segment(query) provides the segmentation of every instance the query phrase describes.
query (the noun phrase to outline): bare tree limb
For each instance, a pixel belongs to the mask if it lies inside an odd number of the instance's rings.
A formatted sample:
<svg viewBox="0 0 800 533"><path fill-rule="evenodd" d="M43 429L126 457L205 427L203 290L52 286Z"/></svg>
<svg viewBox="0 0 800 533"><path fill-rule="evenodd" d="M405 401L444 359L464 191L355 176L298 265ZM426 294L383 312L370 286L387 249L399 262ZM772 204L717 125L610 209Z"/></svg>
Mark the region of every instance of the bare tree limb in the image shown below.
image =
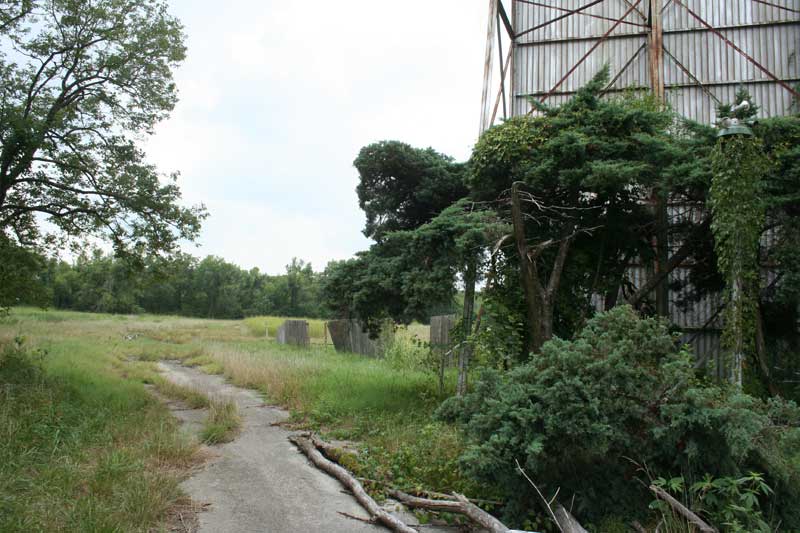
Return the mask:
<svg viewBox="0 0 800 533"><path fill-rule="evenodd" d="M498 520L475 505L470 502L466 497L457 493L452 494L455 500L438 500L416 497L397 490L390 490L389 495L395 498L402 503L410 507L419 508L435 511L454 513L465 515L478 525L493 533L507 533L511 530Z"/></svg>
<svg viewBox="0 0 800 533"><path fill-rule="evenodd" d="M551 518L562 533L588 533L568 510L557 502L555 512L551 505L555 499L555 495L549 503L538 487L521 466L518 460L514 459L518 470L533 487L541 499Z"/></svg>
<svg viewBox="0 0 800 533"><path fill-rule="evenodd" d="M717 530L706 523L697 515L678 501L664 490L654 485L650 485L650 489L656 496L664 501L676 512L685 518L699 529L703 533L717 533Z"/></svg>
<svg viewBox="0 0 800 533"><path fill-rule="evenodd" d="M294 444L305 454L314 465L337 479L350 490L359 502L375 519L394 531L402 533L417 533L416 531L380 507L366 492L361 485L347 470L325 458L316 448L310 439L300 436L294 435L288 438Z"/></svg>

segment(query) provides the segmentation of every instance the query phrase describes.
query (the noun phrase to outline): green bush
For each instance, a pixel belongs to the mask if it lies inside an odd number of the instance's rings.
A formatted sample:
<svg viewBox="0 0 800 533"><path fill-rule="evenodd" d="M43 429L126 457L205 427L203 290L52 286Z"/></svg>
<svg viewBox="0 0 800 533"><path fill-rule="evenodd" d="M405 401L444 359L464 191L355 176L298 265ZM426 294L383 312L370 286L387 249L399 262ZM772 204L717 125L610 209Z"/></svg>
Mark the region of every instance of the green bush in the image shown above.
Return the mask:
<svg viewBox="0 0 800 533"><path fill-rule="evenodd" d="M42 362L46 354L42 350L32 351L25 350L23 337L16 337L12 343L0 343L0 384L5 386L38 384L43 381L44 377Z"/></svg>
<svg viewBox="0 0 800 533"><path fill-rule="evenodd" d="M597 315L573 341L554 339L545 344L540 354L504 375L489 370L477 384L475 391L462 399L452 398L439 407L439 417L461 422L471 442L461 460L463 470L477 480L500 488L508 502L504 518L520 524L529 512L538 508L539 497L516 470L516 459L548 495L561 488L559 499L570 502L575 495L574 510L586 523L597 523L611 513L641 517L651 499L644 485L636 482L637 464L645 464L653 472L681 472L687 480L700 480L707 472L715 477L740 475L751 470L765 472L768 483L776 489L775 508L786 529L800 528L795 502L800 501L800 476L788 457L797 450L800 415L796 405L776 400L765 402L735 390L698 381L689 351L678 346L663 321L639 318L628 306Z"/></svg>
<svg viewBox="0 0 800 533"><path fill-rule="evenodd" d="M762 500L766 500L774 493L760 473L751 472L741 477L724 477L718 478L708 475L686 488L683 477L668 479L660 478L653 480L653 484L673 494L679 499L689 500L684 503L694 511L702 515L710 523L718 526L727 533L771 533L776 530L766 522L761 506ZM659 510L665 519L676 518L672 509L662 499L651 502L651 507Z"/></svg>

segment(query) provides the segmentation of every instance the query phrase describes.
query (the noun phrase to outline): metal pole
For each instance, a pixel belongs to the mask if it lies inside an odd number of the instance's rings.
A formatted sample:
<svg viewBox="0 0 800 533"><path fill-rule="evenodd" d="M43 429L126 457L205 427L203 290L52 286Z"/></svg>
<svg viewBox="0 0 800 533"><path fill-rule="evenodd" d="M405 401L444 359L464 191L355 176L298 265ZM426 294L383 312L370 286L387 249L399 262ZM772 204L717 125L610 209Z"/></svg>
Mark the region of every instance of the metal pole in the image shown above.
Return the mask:
<svg viewBox="0 0 800 533"><path fill-rule="evenodd" d="M489 0L489 10L487 36L482 97L481 106L481 114L479 136L490 126L489 122L490 118L490 84L492 72L494 55L493 51L494 41L494 34L496 30L496 19L498 0Z"/></svg>

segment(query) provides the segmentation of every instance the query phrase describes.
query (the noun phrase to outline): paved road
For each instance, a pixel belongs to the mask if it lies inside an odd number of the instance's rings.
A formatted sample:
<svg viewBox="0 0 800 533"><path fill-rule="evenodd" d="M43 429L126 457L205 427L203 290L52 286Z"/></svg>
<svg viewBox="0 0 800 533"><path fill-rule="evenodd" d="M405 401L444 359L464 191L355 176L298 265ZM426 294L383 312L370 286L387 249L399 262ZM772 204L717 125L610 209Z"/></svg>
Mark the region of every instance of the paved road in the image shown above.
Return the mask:
<svg viewBox="0 0 800 533"><path fill-rule="evenodd" d="M214 397L227 397L236 401L244 421L243 431L234 441L214 448L219 457L211 460L203 470L184 482L183 488L194 501L211 503L207 511L199 514L199 531L205 533L293 533L304 532L313 533L386 532L383 528L342 516L339 511L368 519L367 514L352 496L345 493L339 482L314 467L287 439L290 432L270 424L283 420L288 416L285 411L265 405L257 393L227 384L221 377L207 375L197 370L170 363L158 363L166 378L178 383L195 387ZM204 414L191 410L174 410L175 416L187 422L187 428L195 427Z"/></svg>

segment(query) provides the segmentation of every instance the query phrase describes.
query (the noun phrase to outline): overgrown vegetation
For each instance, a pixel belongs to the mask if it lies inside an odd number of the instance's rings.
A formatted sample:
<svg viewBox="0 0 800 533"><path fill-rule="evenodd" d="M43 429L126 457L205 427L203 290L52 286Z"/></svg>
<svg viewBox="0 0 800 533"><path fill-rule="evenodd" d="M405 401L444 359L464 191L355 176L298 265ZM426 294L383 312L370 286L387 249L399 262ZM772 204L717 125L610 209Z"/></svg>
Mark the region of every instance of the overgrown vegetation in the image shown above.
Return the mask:
<svg viewBox="0 0 800 533"><path fill-rule="evenodd" d="M396 337L402 344L393 360L370 359L350 354L337 354L330 345L314 344L308 349L277 345L274 340L252 336L242 321L217 321L146 315L122 316L15 308L0 331L23 331L38 344L92 361L100 353L112 376L124 376L133 387L141 383L152 384L165 395L202 406L210 400L190 388L172 386L159 376L154 365L158 359L178 360L211 373L222 373L235 384L260 391L270 400L291 409L291 425L319 431L329 438L357 441L360 453L348 466L362 476L376 481L371 487L378 493L386 484L410 490L420 487L444 491L458 490L472 495L481 495L481 489L462 475L456 460L463 448L463 436L453 425L433 420L432 414L442 399L434 372L418 366L417 357L404 351L428 352L412 339L426 336L426 328L418 325L399 331ZM213 397L210 401L216 415L210 416L202 436L209 442L224 441L235 435L233 410L224 406L216 407ZM446 395L453 392L454 375L448 375Z"/></svg>
<svg viewBox="0 0 800 533"><path fill-rule="evenodd" d="M663 475L679 471L686 480L700 481L709 477L739 478L759 471L776 493L757 491L747 498L758 498L766 521L790 531L800 528L798 509L800 478L796 458L800 448L800 409L793 403L774 398L766 402L728 386L715 385L697 377L690 353L676 344L665 323L655 319L640 319L630 307L620 307L594 317L573 340L552 339L543 346L541 353L504 374L488 370L470 395L445 401L438 413L443 419L461 422L470 444L461 458L461 467L473 478L496 488L508 502L505 515L518 524L529 518L539 497L516 469L516 459L550 496L559 488L561 501L575 501L575 511L588 522L598 523L610 514L643 518L650 496L645 485L636 482L637 464L646 465L649 471ZM711 509L714 492L706 494L704 509ZM721 511L715 508L708 513L716 519ZM732 526L724 531L739 531Z"/></svg>
<svg viewBox="0 0 800 533"><path fill-rule="evenodd" d="M218 444L228 442L234 439L241 428L242 421L239 415L237 406L235 402L231 400L216 400L210 402L208 415L200 435L203 442L207 444Z"/></svg>
<svg viewBox="0 0 800 533"><path fill-rule="evenodd" d="M53 323L32 324L21 322L13 326L0 323L0 531L147 531L166 519L171 506L183 498L178 486L180 474L195 461L196 445L180 433L168 411L144 389L140 380L122 378L116 365L125 364L113 353L115 345L93 328L93 338L56 331ZM10 332L19 330L33 333L30 347L21 337L14 339Z"/></svg>

